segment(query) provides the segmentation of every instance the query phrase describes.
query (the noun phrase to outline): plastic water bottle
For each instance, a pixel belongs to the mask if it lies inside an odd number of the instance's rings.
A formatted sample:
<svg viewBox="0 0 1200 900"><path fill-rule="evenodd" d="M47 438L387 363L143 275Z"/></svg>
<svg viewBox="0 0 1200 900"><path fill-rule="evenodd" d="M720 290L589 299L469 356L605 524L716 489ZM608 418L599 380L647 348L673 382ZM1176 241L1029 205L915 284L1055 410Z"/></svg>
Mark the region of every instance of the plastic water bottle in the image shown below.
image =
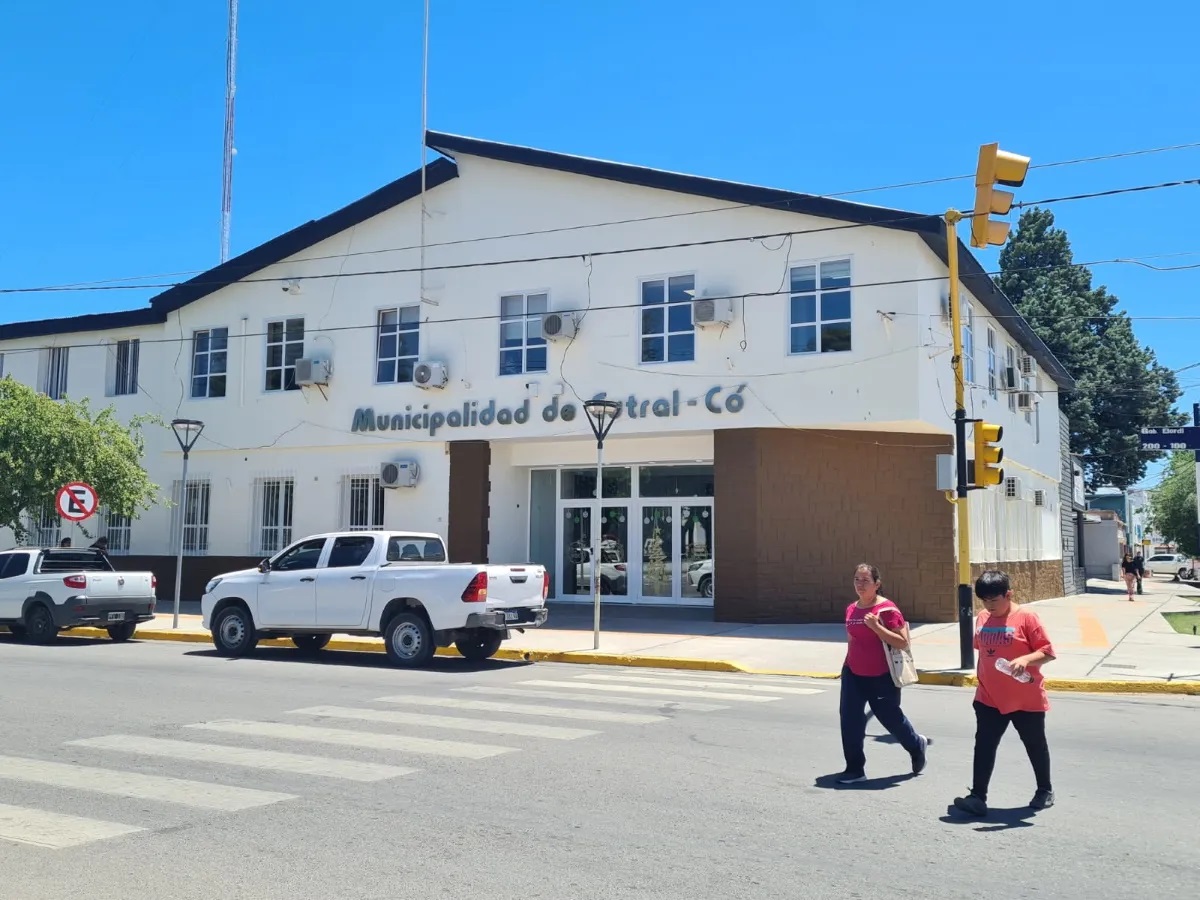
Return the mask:
<svg viewBox="0 0 1200 900"><path fill-rule="evenodd" d="M1032 681L1032 676L1026 671L1018 675L1014 674L1010 662L1006 659L998 658L995 663L995 668L1022 683L1028 683Z"/></svg>

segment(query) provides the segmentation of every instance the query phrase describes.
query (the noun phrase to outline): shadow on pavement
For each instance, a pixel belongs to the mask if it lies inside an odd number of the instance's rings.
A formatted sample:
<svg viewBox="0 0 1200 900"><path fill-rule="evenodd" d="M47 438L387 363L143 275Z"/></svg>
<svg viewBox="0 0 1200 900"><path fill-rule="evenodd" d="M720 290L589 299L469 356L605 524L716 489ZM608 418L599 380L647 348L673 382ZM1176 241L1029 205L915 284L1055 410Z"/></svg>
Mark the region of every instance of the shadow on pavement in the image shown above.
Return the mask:
<svg viewBox="0 0 1200 900"><path fill-rule="evenodd" d="M836 783L842 772L820 776L814 780L814 786L825 789L852 791L856 790L879 791L894 788L916 777L911 773L874 778L870 778L866 781L850 785L843 785Z"/></svg>
<svg viewBox="0 0 1200 900"><path fill-rule="evenodd" d="M1034 822L1030 821L1038 812L1028 807L1008 808L989 808L987 817L981 818L966 815L951 804L947 809L947 813L938 819L943 823L957 825L976 825L975 830L981 832L994 832L1022 828L1033 827Z"/></svg>
<svg viewBox="0 0 1200 900"><path fill-rule="evenodd" d="M224 658L212 649L188 651L185 656L225 659L228 663L237 663L242 659L283 663L297 663L310 665L385 669L399 672L410 671L437 674L455 675L470 673L514 670L530 666L535 663L522 661L492 660L476 663L460 658L436 656L427 666L409 670L391 663L384 653L361 651L323 650L313 653L290 648L260 647L246 657L240 658Z"/></svg>

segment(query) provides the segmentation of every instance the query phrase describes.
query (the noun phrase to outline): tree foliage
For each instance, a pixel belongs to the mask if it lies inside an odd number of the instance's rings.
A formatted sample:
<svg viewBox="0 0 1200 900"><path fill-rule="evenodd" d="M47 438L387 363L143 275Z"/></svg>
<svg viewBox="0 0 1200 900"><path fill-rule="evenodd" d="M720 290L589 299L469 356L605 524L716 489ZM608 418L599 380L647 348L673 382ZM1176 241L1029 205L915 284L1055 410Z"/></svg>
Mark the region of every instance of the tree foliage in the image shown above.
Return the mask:
<svg viewBox="0 0 1200 900"><path fill-rule="evenodd" d="M1153 351L1137 341L1128 315L1117 310L1118 299L1103 287L1093 287L1090 270L1075 264L1066 232L1055 227L1052 212L1035 208L1022 214L1016 232L1001 253L999 286L1077 382L1077 390L1060 395L1060 407L1069 419L1072 451L1082 456L1089 489L1110 483L1123 489L1141 480L1148 464L1163 455L1140 450L1139 428L1183 424L1188 418L1172 408L1182 394L1175 373L1159 364Z"/></svg>
<svg viewBox="0 0 1200 900"><path fill-rule="evenodd" d="M1171 454L1163 479L1149 495L1149 523L1152 530L1159 533L1168 540L1177 544L1180 552L1192 557L1200 556L1197 527L1195 461L1192 452L1178 451Z"/></svg>
<svg viewBox="0 0 1200 900"><path fill-rule="evenodd" d="M158 421L153 417L139 417L123 426L111 407L93 414L86 399L80 402L56 401L9 377L0 379L0 527L9 527L20 541L29 534L23 516L50 506L59 487L74 481L84 481L95 487L102 505L115 515L137 517L141 510L149 509L158 494L158 486L151 483L141 463L144 453L143 425Z"/></svg>

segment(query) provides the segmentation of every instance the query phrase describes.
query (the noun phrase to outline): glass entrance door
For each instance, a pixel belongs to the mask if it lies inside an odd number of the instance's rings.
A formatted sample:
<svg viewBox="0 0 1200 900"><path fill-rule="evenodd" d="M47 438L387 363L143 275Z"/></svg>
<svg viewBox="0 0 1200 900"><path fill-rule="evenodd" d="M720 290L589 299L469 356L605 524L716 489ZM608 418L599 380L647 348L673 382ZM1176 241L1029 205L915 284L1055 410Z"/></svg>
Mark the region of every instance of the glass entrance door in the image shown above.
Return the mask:
<svg viewBox="0 0 1200 900"><path fill-rule="evenodd" d="M591 510L589 506L568 506L563 509L562 532L562 565L559 589L557 593L559 597L587 596L591 594L590 580Z"/></svg>
<svg viewBox="0 0 1200 900"><path fill-rule="evenodd" d="M712 502L687 500L643 506L640 519L642 530L641 587L640 596L652 603L710 603L714 590L712 550L713 512Z"/></svg>

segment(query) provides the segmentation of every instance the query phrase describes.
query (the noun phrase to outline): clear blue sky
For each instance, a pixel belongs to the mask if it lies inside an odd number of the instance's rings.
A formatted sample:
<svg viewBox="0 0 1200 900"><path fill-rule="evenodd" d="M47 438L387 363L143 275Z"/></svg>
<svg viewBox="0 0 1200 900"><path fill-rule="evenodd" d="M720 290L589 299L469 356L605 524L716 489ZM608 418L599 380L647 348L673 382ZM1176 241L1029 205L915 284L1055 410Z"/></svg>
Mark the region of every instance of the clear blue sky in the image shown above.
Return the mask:
<svg viewBox="0 0 1200 900"><path fill-rule="evenodd" d="M1195 34L1200 33L1200 8L1191 0L1164 0L1152 10L1101 0L1001 4L845 2L819 8L789 0L689 0L554 2L547 0L432 0L429 114L433 129L822 194L973 171L978 144L994 140L1041 163L1200 140ZM53 4L10 4L0 36L0 89L6 101L0 155L0 287L55 284L204 269L218 262L225 47L225 3L63 0ZM239 46L237 136L232 250L235 254L354 199L420 165L421 0L242 0ZM1158 265L1200 264L1200 188L1190 187L1054 206L1058 224L1069 231L1078 261L1189 253L1151 262ZM1102 265L1092 270L1136 319L1136 333L1173 369L1200 362L1200 321L1169 318L1200 314L1200 269L1165 274L1131 265ZM1018 196L1022 200L1200 176L1200 148L1109 162L1033 171ZM0 296L0 322L142 306L151 291ZM969 181L861 195L863 201L929 212L972 205ZM1200 399L1200 367L1182 374L1184 410Z"/></svg>

